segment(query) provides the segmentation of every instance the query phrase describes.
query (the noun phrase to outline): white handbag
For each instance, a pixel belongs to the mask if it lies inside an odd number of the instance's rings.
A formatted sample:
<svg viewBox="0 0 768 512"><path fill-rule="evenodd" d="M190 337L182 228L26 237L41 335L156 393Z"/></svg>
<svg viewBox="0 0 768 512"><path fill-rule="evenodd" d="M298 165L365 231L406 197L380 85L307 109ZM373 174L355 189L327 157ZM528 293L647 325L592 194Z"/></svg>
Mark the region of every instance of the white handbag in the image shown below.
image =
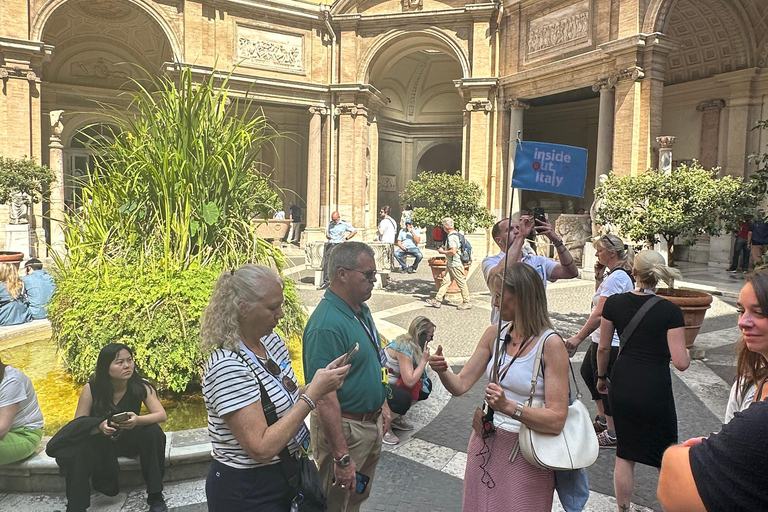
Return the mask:
<svg viewBox="0 0 768 512"><path fill-rule="evenodd" d="M525 459L534 466L544 469L561 470L570 470L588 467L594 463L598 456L599 446L588 410L580 401L581 396L573 369L569 361L571 371L576 389L576 396L569 408L566 421L562 431L555 435L538 432L521 423L519 434L519 447ZM530 396L525 406L544 408L544 404L538 401L534 402L533 397L541 365L542 354L546 339L552 332L549 330L543 334L537 350L531 386Z"/></svg>

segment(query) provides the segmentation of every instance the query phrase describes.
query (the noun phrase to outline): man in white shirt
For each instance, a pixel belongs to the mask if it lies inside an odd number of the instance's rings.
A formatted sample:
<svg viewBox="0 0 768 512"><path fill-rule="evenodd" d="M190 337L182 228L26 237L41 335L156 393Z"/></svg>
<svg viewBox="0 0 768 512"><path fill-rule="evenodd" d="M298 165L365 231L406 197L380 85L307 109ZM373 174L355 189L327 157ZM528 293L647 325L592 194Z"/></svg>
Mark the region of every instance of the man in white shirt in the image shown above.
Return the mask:
<svg viewBox="0 0 768 512"><path fill-rule="evenodd" d="M546 287L547 281L553 282L559 279L566 279L578 277L578 270L572 256L561 239L557 236L549 223L534 219L528 216L522 216L519 223L513 219L510 228L506 218L496 223L492 230L492 237L501 251L497 255L485 257L482 262L482 270L489 289L493 294L492 280L496 275L503 272L505 257L508 265L518 261L522 261L536 269ZM559 262L523 250L525 239L531 231L548 237L558 252ZM491 320L493 324L498 323L499 317L498 308L492 307Z"/></svg>
<svg viewBox="0 0 768 512"><path fill-rule="evenodd" d="M397 231L397 223L390 215L390 206L384 205L379 212L382 219L378 227L377 233L379 241L387 243L395 244L395 242Z"/></svg>

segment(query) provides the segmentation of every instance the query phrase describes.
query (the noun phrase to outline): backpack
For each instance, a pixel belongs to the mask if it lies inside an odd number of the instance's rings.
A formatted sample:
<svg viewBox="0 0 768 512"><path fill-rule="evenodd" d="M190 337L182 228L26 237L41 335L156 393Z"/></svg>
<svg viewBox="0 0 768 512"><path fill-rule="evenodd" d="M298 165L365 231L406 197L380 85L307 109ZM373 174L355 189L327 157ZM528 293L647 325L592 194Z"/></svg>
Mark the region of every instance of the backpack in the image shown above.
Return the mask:
<svg viewBox="0 0 768 512"><path fill-rule="evenodd" d="M459 239L459 253L462 264L466 264L472 262L472 247L464 235L455 231L455 233Z"/></svg>

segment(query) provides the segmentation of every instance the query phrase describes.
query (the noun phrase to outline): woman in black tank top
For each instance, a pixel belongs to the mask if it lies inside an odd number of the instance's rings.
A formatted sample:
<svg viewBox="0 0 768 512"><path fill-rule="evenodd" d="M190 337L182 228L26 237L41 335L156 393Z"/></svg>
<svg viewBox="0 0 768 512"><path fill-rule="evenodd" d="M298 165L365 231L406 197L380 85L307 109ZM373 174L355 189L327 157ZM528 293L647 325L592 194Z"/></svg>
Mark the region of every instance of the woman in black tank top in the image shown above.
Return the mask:
<svg viewBox="0 0 768 512"><path fill-rule="evenodd" d="M90 479L104 463L115 463L118 456L139 457L142 475L147 485L149 512L164 512L168 510L162 494L165 459L165 435L159 425L168 418L153 385L144 379L136 372L132 351L126 345L113 343L105 346L99 354L94 375L80 394L75 418L88 417L103 418L77 446L73 459L67 463L66 476L67 512L84 512L90 505ZM99 489L110 496L112 491L118 492L117 481ZM150 413L140 416L142 402Z"/></svg>

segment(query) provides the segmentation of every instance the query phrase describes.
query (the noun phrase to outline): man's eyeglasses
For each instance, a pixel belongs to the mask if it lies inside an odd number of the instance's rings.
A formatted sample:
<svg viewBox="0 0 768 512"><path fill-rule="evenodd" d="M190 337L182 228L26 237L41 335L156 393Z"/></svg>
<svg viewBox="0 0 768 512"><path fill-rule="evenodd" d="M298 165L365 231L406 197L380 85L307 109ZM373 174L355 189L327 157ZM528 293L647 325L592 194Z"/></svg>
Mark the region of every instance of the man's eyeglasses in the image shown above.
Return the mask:
<svg viewBox="0 0 768 512"><path fill-rule="evenodd" d="M345 270L352 271L362 274L367 280L373 280L378 272L376 270L362 271L356 269L352 269L344 267L341 267L345 269Z"/></svg>
<svg viewBox="0 0 768 512"><path fill-rule="evenodd" d="M275 361L270 358L268 358L265 363L265 367L269 373L278 378L282 375L282 371L279 365ZM297 388L297 384L287 375L283 375L281 381L285 389L290 393L295 392Z"/></svg>

